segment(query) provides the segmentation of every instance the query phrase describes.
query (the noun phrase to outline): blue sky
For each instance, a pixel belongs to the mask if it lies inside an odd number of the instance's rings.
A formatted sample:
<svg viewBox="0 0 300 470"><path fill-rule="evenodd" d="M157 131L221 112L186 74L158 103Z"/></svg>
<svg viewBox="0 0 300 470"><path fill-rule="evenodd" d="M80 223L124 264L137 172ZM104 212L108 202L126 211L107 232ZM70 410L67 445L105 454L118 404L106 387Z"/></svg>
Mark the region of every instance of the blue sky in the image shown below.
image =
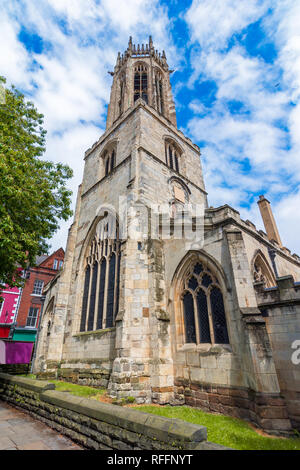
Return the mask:
<svg viewBox="0 0 300 470"><path fill-rule="evenodd" d="M68 186L74 191L73 208L78 187L82 178L84 151L96 141L104 130L112 76L106 72L113 69L118 51L126 50L129 34L135 42L146 42L151 33L156 49L165 50L170 68L175 70L171 77L179 128L201 147L203 168L210 206L218 206L227 203L240 211L242 218L252 220L259 228L263 228L257 205L258 196L263 193L271 201L283 243L294 252L300 253L300 105L300 0L283 0L276 2L267 0L55 0L0 0L0 73L25 93L45 116L45 126L48 130L46 158L67 163L74 169L74 177ZM65 247L68 228L71 222L64 223L53 239L52 248Z"/></svg>

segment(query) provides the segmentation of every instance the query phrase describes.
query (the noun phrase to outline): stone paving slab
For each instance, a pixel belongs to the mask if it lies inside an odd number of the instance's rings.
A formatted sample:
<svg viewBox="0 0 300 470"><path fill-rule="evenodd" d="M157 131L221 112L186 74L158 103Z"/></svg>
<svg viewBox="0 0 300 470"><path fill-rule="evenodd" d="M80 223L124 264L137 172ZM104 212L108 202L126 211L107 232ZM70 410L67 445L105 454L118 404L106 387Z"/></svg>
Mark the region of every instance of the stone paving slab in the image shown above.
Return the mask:
<svg viewBox="0 0 300 470"><path fill-rule="evenodd" d="M84 450L80 446L72 442L71 440L48 427L47 425L33 418L28 414L12 407L6 403L0 401L0 450Z"/></svg>

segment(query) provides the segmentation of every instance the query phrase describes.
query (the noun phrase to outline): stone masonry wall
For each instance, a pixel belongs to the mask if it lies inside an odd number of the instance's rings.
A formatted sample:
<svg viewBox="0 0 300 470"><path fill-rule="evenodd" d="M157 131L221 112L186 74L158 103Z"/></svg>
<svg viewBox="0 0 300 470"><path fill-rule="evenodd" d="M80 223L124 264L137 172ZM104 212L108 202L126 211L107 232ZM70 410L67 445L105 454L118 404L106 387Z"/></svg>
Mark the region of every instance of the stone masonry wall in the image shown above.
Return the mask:
<svg viewBox="0 0 300 470"><path fill-rule="evenodd" d="M50 383L12 376L0 372L0 398L15 406L20 407L48 425L88 449L99 450L162 450L166 449L173 450L179 449L198 450L222 450L227 448L206 441L207 435L206 428L176 419L170 419L152 415L135 410L99 402L89 399L73 396L68 393L55 391L55 385Z"/></svg>
<svg viewBox="0 0 300 470"><path fill-rule="evenodd" d="M300 365L291 359L295 350L292 346L294 342L300 341L300 285L294 283L292 276L288 276L277 279L277 286L272 289L264 289L262 285L257 283L255 287L259 304L265 316L267 329L269 336L279 383L281 392L286 400L289 417L293 428L300 430Z"/></svg>

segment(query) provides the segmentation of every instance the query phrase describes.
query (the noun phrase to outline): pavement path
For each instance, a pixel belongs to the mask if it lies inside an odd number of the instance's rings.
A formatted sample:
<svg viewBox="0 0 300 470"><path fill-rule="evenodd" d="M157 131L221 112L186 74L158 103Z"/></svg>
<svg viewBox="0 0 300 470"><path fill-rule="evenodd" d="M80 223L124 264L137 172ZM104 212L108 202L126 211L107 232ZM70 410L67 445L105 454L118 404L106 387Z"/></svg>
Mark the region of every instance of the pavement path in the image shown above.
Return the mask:
<svg viewBox="0 0 300 470"><path fill-rule="evenodd" d="M0 400L0 450L82 450L82 448L74 443L66 437L53 430L45 424L33 418L28 414L10 406Z"/></svg>

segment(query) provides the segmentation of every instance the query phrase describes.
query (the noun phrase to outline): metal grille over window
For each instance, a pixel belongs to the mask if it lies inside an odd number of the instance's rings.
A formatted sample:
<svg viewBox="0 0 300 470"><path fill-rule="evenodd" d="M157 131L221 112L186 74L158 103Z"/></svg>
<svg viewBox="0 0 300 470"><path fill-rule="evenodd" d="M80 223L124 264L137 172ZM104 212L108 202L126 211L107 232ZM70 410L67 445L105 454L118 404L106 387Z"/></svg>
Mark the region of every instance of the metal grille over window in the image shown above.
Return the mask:
<svg viewBox="0 0 300 470"><path fill-rule="evenodd" d="M90 274L90 267L88 264L86 268L85 275L84 290L82 302L82 309L81 324L80 331L85 331L86 315L87 311L88 297L89 288Z"/></svg>
<svg viewBox="0 0 300 470"><path fill-rule="evenodd" d="M197 301L198 317L199 325L200 333L199 331L200 341L202 343L211 343L211 338L210 334L209 323L207 303L207 298L205 293L201 288L198 292L197 297Z"/></svg>
<svg viewBox="0 0 300 470"><path fill-rule="evenodd" d="M96 293L97 283L98 267L98 263L94 262L93 268L92 273L93 271L90 293L90 300L89 311L88 326L88 330L93 330L94 321L95 307Z"/></svg>
<svg viewBox="0 0 300 470"><path fill-rule="evenodd" d="M222 293L219 288L215 287L211 288L210 296L211 306L213 322L214 329L215 343L229 343L227 328L225 314L223 299Z"/></svg>
<svg viewBox="0 0 300 470"><path fill-rule="evenodd" d="M147 66L144 64L140 64L135 67L134 82L134 103L138 98L142 98L147 104L148 102L148 77Z"/></svg>
<svg viewBox="0 0 300 470"><path fill-rule="evenodd" d="M117 224L112 216L106 215L98 224L95 231L95 236L90 244L89 251L86 261L86 267L83 296L82 301L82 307L80 331L92 331L96 329L100 329L112 327L118 310L119 297L120 267L120 259L121 255Z"/></svg>
<svg viewBox="0 0 300 470"><path fill-rule="evenodd" d="M222 292L217 278L205 264L197 262L189 271L184 280L184 287L182 295L185 333L186 343L195 343L228 344L229 340Z"/></svg>
<svg viewBox="0 0 300 470"><path fill-rule="evenodd" d="M194 311L194 307L193 296L188 292L187 291L184 295L183 299L184 311L184 321L185 325L186 341L188 343L195 343L196 341L196 331L195 324Z"/></svg>

